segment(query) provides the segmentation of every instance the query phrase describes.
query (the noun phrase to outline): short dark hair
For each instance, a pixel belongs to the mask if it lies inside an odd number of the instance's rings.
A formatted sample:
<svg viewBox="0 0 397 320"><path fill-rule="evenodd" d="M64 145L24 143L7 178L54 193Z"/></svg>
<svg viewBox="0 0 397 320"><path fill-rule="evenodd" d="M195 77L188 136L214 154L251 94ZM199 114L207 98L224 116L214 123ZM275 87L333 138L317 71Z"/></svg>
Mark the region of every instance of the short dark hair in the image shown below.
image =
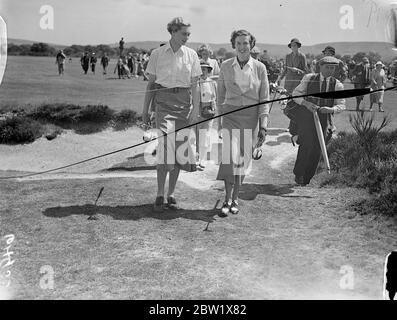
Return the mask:
<svg viewBox="0 0 397 320"><path fill-rule="evenodd" d="M167 24L167 31L171 34L174 32L178 31L183 27L189 27L191 26L190 23L186 23L184 22L182 17L179 17L175 18Z"/></svg>
<svg viewBox="0 0 397 320"><path fill-rule="evenodd" d="M245 30L239 30L237 31L233 31L231 35L231 39L230 39L232 46L233 49L235 49L235 39L239 36L249 36L250 38L249 43L250 41L250 49L251 49L255 46L256 40L256 38L249 32Z"/></svg>

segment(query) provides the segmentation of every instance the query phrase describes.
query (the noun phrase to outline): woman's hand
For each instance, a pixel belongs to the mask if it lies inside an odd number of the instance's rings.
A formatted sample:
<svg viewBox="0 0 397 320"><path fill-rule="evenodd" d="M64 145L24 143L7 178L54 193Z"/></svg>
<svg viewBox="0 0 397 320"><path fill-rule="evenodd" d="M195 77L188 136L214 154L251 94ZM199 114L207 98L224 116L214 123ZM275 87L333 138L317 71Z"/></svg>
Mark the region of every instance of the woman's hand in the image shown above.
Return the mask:
<svg viewBox="0 0 397 320"><path fill-rule="evenodd" d="M258 132L258 142L261 142L262 145L265 141L267 133L267 129L265 128L260 128Z"/></svg>

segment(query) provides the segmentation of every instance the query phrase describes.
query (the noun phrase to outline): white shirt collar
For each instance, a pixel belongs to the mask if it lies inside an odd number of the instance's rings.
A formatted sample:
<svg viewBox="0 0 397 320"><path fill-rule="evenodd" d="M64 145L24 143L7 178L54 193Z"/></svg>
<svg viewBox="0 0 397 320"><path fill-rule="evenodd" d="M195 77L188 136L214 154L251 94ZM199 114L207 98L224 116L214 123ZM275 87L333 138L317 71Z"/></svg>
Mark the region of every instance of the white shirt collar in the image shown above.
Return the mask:
<svg viewBox="0 0 397 320"><path fill-rule="evenodd" d="M170 44L170 41L169 41L163 46L165 51L172 50L170 51L174 53L172 48ZM180 52L184 52L183 51L184 46L182 45L175 54Z"/></svg>
<svg viewBox="0 0 397 320"><path fill-rule="evenodd" d="M248 65L252 70L253 68L253 59L250 55L250 57L246 65ZM235 65L239 66L239 64L237 58L238 57L235 57L232 64L234 67Z"/></svg>

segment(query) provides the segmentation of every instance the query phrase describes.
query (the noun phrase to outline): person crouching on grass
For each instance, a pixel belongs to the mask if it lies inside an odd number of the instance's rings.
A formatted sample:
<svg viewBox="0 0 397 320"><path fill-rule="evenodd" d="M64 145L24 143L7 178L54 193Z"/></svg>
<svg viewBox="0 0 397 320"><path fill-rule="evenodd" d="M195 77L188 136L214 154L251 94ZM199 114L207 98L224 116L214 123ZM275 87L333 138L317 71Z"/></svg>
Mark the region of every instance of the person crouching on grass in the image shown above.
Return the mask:
<svg viewBox="0 0 397 320"><path fill-rule="evenodd" d="M222 152L222 158L216 180L224 180L225 186L225 201L218 216L225 217L229 212L236 215L239 211L238 200L239 190L247 171L251 164L255 138L255 134L258 130L257 140L264 142L267 130L269 107L268 103L238 111L222 116L222 133L223 137ZM269 100L269 86L266 66L257 60L253 59L250 54L252 49L255 45L255 37L245 30L240 30L232 32L231 39L231 44L236 53L236 57L224 61L221 66L218 82L218 101L219 115L224 113Z"/></svg>
<svg viewBox="0 0 397 320"><path fill-rule="evenodd" d="M154 99L156 128L163 134L168 134L186 126L190 123L196 122L199 108L200 95L198 81L201 74L200 62L196 52L185 45L190 35L190 24L184 22L182 18L174 18L166 27L172 38L164 46L154 49L150 56L146 71L148 75L148 81L142 114L144 123L149 123L149 109ZM177 209L177 204L174 194L179 174L181 169L189 172L196 170L195 153L191 146L188 142L190 156L186 164L186 158L182 159L177 150L185 142L177 140L170 135L159 139L157 155L157 195L154 205L154 212L162 212L164 208L165 181L169 171L169 187L167 197L168 208Z"/></svg>
<svg viewBox="0 0 397 320"><path fill-rule="evenodd" d="M199 122L213 117L217 115L216 106L216 82L209 77L213 69L211 65L202 60L200 62L202 73L199 83L200 93L200 110L198 118L195 122ZM213 123L213 120L208 120L196 126L196 144L197 160L196 164L198 169L204 169L206 164L207 156L210 146L210 129ZM220 118L218 118L218 128L220 125Z"/></svg>

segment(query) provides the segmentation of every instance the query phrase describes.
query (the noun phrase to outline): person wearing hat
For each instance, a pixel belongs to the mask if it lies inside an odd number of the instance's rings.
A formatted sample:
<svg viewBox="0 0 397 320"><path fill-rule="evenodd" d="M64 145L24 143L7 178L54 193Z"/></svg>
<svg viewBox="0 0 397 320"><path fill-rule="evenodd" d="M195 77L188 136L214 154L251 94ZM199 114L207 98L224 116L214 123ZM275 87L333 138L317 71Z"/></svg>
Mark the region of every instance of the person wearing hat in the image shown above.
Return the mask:
<svg viewBox="0 0 397 320"><path fill-rule="evenodd" d="M256 46L251 50L251 57L256 60L259 60L260 49Z"/></svg>
<svg viewBox="0 0 397 320"><path fill-rule="evenodd" d="M169 186L166 199L168 209L177 209L178 205L174 194L181 169L189 172L196 171L195 153L190 142L181 141L180 137L187 138L182 131L174 134L175 131L196 122L199 109L199 103L200 95L198 81L202 73L198 56L196 51L186 46L188 40L190 36L190 24L185 22L180 16L167 23L167 30L171 37L166 44L153 50L149 58L146 70L148 77L148 83L145 95L142 117L145 124L150 122L149 114L152 103L154 102L156 127L160 134L167 136L158 140L157 163L157 194L153 208L155 212L162 212L165 207L165 181L169 173ZM187 158L180 150L187 146Z"/></svg>
<svg viewBox="0 0 397 320"><path fill-rule="evenodd" d="M217 83L209 76L213 70L213 68L210 64L201 59L200 63L202 74L199 81L200 97L200 109L196 123L197 122L214 117L217 113L216 103L217 91ZM202 170L205 168L207 158L207 154L211 145L210 142L210 129L213 123L213 120L209 120L195 126L196 130L196 144L197 162L196 160L197 169ZM220 118L218 118L218 127L220 127Z"/></svg>
<svg viewBox="0 0 397 320"><path fill-rule="evenodd" d="M299 148L293 172L295 175L295 181L298 185L303 186L309 184L316 171L321 155L321 150L315 125L313 115L314 111L318 113L326 144L331 139L333 127L332 122L333 114L341 112L346 109L345 104L345 99L322 99L309 96L304 98L293 98L294 102L300 105L296 118L297 126ZM339 91L344 89L343 84L338 80L332 76L340 60L330 56L326 56L319 61L320 67L320 72L305 75L300 83L293 92L293 96L298 96L320 92Z"/></svg>
<svg viewBox="0 0 397 320"><path fill-rule="evenodd" d="M343 83L347 77L348 70L346 64L345 66L344 62L338 59L339 63L337 67L333 76L341 82ZM322 52L324 57L326 56L330 56L335 57L335 48L331 46L326 46L324 50ZM315 63L315 73L319 73L320 71L320 66L317 60Z"/></svg>
<svg viewBox="0 0 397 320"><path fill-rule="evenodd" d="M95 69L97 61L97 58L95 52L93 52L90 59L91 69L94 74L95 74Z"/></svg>
<svg viewBox="0 0 397 320"><path fill-rule="evenodd" d="M211 57L213 53L211 47L207 44L203 44L197 49L197 53L199 57L203 61L207 63L211 66L212 69L209 75L212 79L217 79L219 75L220 68L218 63L216 59L209 58Z"/></svg>
<svg viewBox="0 0 397 320"><path fill-rule="evenodd" d="M277 79L277 83L280 84L280 82L285 76L285 83L284 87L287 91L287 93L291 95L293 91L300 82L305 74L308 73L308 68L307 64L306 57L301 51L300 53L301 43L297 38L293 38L287 46L293 51L286 56L285 67L283 71Z"/></svg>
<svg viewBox="0 0 397 320"><path fill-rule="evenodd" d="M362 63L357 64L352 72L352 80L354 84L354 88L357 89L370 88L371 84L371 72L369 60L367 57L363 57L362 62ZM364 96L356 96L356 111L360 110L360 105L361 103L364 98Z"/></svg>
<svg viewBox="0 0 397 320"><path fill-rule="evenodd" d="M372 71L371 76L371 88L374 90L385 89L386 84L387 80L387 77L383 68L384 66L382 62L378 61L375 65L375 69ZM372 107L374 103L377 103L379 108L379 112L384 112L383 107L383 101L384 91L378 91L370 94L370 111L373 111Z"/></svg>

